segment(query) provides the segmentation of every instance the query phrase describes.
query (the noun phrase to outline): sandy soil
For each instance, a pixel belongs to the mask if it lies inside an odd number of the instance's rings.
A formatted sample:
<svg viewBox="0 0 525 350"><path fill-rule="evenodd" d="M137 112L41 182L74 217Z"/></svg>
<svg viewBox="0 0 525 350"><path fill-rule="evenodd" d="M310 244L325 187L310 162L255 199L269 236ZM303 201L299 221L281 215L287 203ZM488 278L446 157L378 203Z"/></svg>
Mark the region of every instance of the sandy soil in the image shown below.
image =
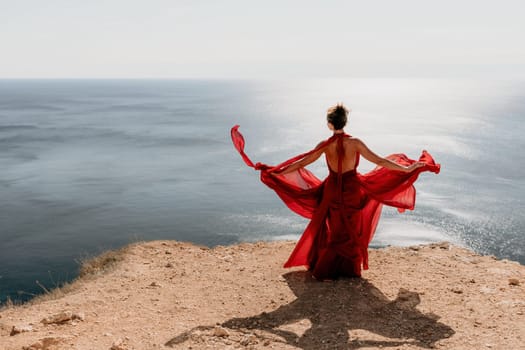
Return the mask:
<svg viewBox="0 0 525 350"><path fill-rule="evenodd" d="M87 275L77 280L63 296L58 290L56 299L42 298L26 305L8 307L0 310L0 350L41 349L113 349L316 349L525 349L525 267L517 263L478 255L468 250L445 243L405 248L390 248L370 251L370 268L361 279L342 279L330 282L317 282L302 268L285 269L281 267L294 246L294 241L248 243L211 249L174 241L155 241L130 245L117 258L104 261L118 261L103 272Z"/></svg>

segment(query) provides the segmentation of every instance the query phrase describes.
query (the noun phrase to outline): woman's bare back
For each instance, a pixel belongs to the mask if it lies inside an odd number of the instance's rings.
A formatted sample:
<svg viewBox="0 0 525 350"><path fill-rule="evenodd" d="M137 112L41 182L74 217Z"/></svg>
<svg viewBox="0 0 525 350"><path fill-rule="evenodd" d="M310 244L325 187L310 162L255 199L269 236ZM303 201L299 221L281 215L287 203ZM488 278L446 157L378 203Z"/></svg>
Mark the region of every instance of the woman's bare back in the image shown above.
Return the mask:
<svg viewBox="0 0 525 350"><path fill-rule="evenodd" d="M342 171L343 173L354 169L356 165L357 145L357 140L353 138L349 138L345 137L343 140L343 144L344 152L342 164ZM328 166L332 171L337 172L338 168L337 142L333 142L327 146L324 152Z"/></svg>

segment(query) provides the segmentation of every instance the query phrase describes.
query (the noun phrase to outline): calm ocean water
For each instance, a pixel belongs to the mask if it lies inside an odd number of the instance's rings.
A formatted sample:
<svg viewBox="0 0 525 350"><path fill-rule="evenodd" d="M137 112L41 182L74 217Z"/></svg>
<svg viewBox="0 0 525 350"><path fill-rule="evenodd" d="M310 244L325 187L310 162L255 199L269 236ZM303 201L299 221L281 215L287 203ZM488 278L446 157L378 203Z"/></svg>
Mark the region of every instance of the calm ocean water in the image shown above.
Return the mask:
<svg viewBox="0 0 525 350"><path fill-rule="evenodd" d="M416 185L418 195L415 211L402 214L386 207L372 246L401 245L447 240L470 247L479 252L525 263L525 156L525 81L388 79L350 79L346 80L262 81L182 80L0 80L0 303L7 299L25 300L43 291L36 281L49 289L76 277L79 259L138 240L175 239L211 246L246 241L298 238L307 222L290 212L275 195L258 181L258 174L244 164L231 145L228 129L238 123L247 141L246 150L253 160L273 164L307 150L331 135L325 124L325 112L329 106L341 101L353 109L346 131L364 140L371 149L382 155L402 152L417 158L422 149L428 149L443 166L440 175L422 174ZM325 163L321 160L309 167L322 178L326 175ZM371 170L372 166L363 161L359 171Z"/></svg>

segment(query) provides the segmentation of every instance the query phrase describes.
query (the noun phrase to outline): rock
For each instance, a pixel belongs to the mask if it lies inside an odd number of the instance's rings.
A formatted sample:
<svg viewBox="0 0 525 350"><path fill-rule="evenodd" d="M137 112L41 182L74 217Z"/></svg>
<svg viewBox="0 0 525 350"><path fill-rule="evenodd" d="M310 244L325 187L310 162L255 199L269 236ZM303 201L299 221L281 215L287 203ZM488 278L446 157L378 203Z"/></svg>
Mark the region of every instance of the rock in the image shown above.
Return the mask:
<svg viewBox="0 0 525 350"><path fill-rule="evenodd" d="M32 326L28 325L14 325L11 330L10 335L11 336L24 332L29 332L33 331L33 330Z"/></svg>
<svg viewBox="0 0 525 350"><path fill-rule="evenodd" d="M457 294L462 294L463 292L463 291L460 287L456 286L449 289L451 290L451 291Z"/></svg>
<svg viewBox="0 0 525 350"><path fill-rule="evenodd" d="M43 345L42 341L38 341L29 346L23 346L22 349L25 350L40 350L44 349L44 345Z"/></svg>
<svg viewBox="0 0 525 350"><path fill-rule="evenodd" d="M61 324L71 320L73 317L73 313L70 311L64 311L57 314L49 316L41 320L42 323L47 324Z"/></svg>
<svg viewBox="0 0 525 350"><path fill-rule="evenodd" d="M77 313L73 313L72 317L73 321L75 319L81 320L79 321L84 321L85 319L85 314L83 312L79 312Z"/></svg>
<svg viewBox="0 0 525 350"><path fill-rule="evenodd" d="M258 344L258 340L256 336L254 334L250 334L250 335L245 336L240 340L240 344L243 346L253 345Z"/></svg>
<svg viewBox="0 0 525 350"><path fill-rule="evenodd" d="M227 337L229 336L229 332L224 328L219 326L215 326L213 331L213 335L217 337Z"/></svg>
<svg viewBox="0 0 525 350"><path fill-rule="evenodd" d="M450 248L450 243L448 242L439 242L435 243L429 244L429 247L433 249L438 248L445 250L449 250Z"/></svg>
<svg viewBox="0 0 525 350"><path fill-rule="evenodd" d="M519 280L516 278L509 278L508 283L510 284L508 285L515 286L519 286L520 284Z"/></svg>
<svg viewBox="0 0 525 350"><path fill-rule="evenodd" d="M170 268L174 267L173 266L173 264L169 262L165 265L165 267Z"/></svg>
<svg viewBox="0 0 525 350"><path fill-rule="evenodd" d="M110 349L111 350L131 350L131 347L130 347L125 343L123 339L119 338L113 343Z"/></svg>
<svg viewBox="0 0 525 350"><path fill-rule="evenodd" d="M486 286L482 286L480 289L480 293L485 294L494 294L496 291L492 288Z"/></svg>
<svg viewBox="0 0 525 350"><path fill-rule="evenodd" d="M403 288L401 288L398 293L398 299L402 301L406 301L411 299L412 295L413 294L409 291Z"/></svg>
<svg viewBox="0 0 525 350"><path fill-rule="evenodd" d="M24 350L58 350L58 347L53 346L60 343L61 339L59 338L50 337L46 337L46 338L41 339L29 346L25 346L21 348Z"/></svg>
<svg viewBox="0 0 525 350"><path fill-rule="evenodd" d="M154 281L155 282L153 282L148 286L153 287L161 287L161 285Z"/></svg>

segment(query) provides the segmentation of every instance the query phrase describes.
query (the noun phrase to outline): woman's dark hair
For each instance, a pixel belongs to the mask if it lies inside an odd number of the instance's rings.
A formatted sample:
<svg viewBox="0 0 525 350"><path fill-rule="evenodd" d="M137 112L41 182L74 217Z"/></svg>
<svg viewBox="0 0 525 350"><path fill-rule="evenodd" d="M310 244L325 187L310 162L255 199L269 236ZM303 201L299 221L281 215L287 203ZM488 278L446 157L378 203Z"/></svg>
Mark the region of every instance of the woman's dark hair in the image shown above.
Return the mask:
<svg viewBox="0 0 525 350"><path fill-rule="evenodd" d="M347 122L348 110L342 103L338 103L338 104L329 108L327 112L327 121L331 123L337 131L338 130L343 129Z"/></svg>

